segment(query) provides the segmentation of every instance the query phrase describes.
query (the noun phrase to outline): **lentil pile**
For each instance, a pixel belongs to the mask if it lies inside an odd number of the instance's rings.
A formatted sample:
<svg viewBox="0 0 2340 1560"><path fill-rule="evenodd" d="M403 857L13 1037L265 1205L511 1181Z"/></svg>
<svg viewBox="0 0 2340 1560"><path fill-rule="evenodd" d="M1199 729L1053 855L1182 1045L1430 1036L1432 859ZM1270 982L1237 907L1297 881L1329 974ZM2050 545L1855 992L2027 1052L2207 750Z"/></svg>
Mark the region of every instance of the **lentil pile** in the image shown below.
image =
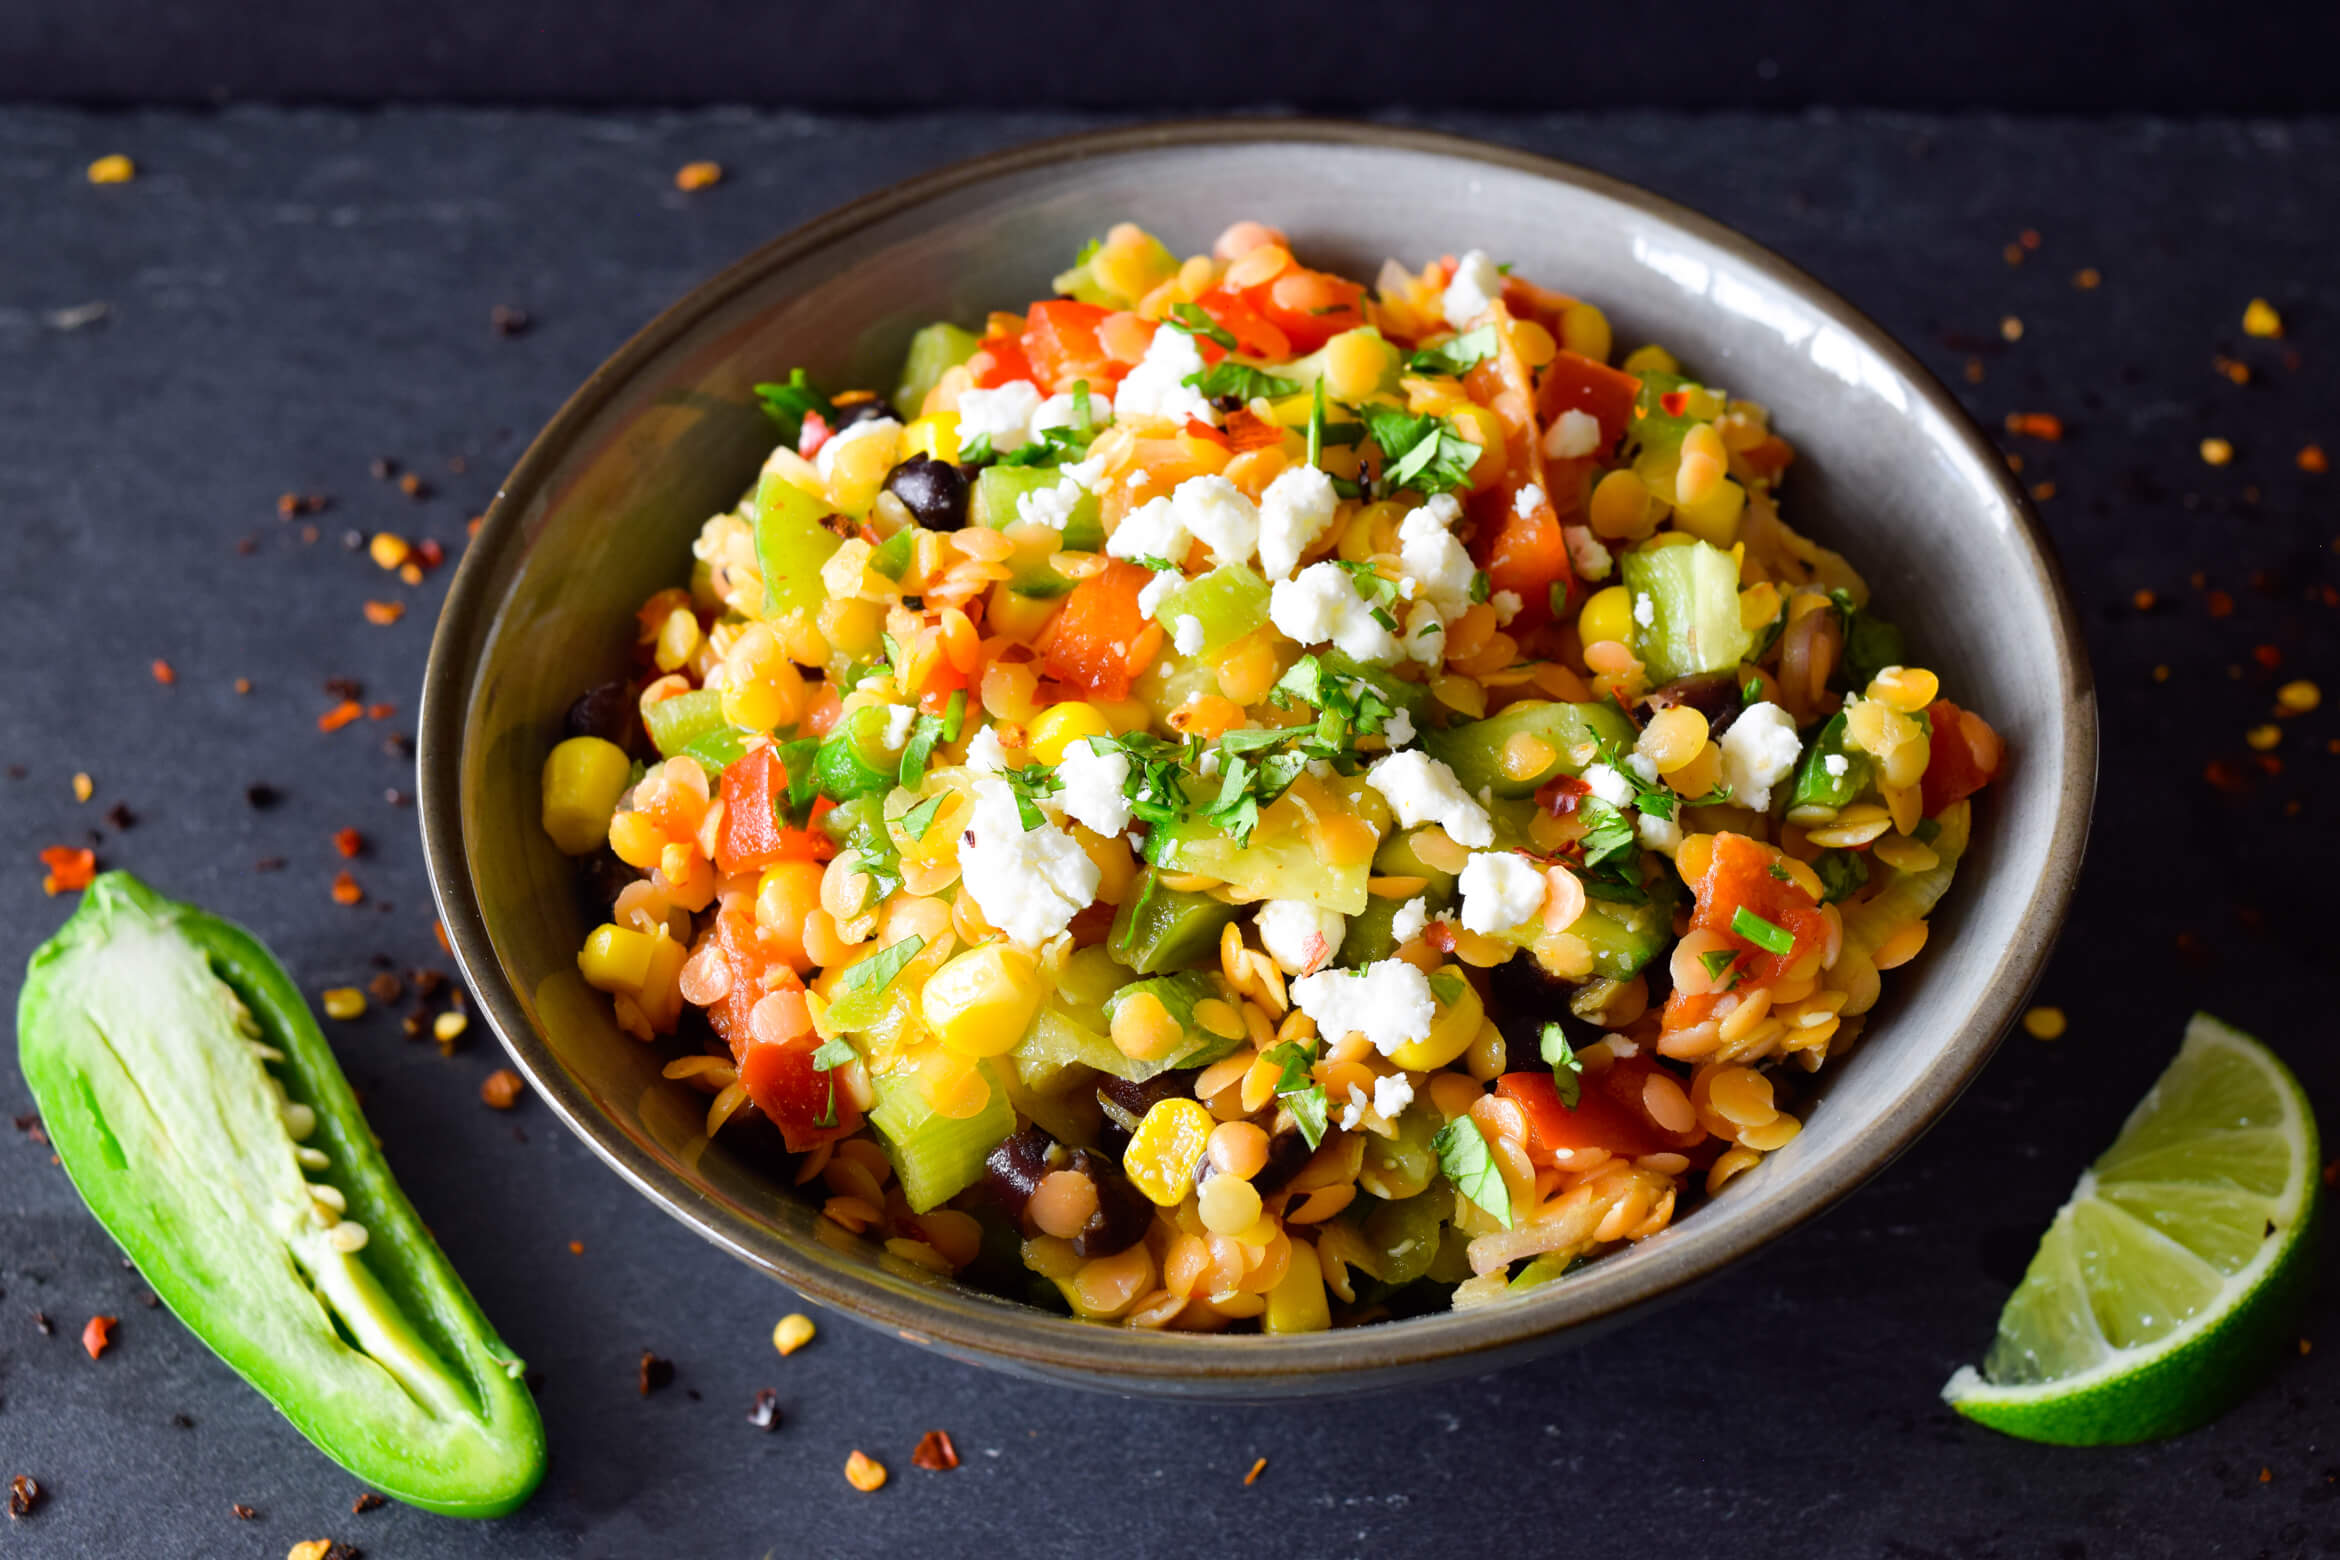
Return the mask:
<svg viewBox="0 0 2340 1560"><path fill-rule="evenodd" d="M767 1131L834 1222L910 1262L1102 1323L1284 1334L1499 1299L1653 1234L1797 1135L1802 1082L1857 1040L1887 971L1919 956L2003 750L1989 722L1943 697L1847 560L1789 527L1776 500L1794 455L1761 406L1694 379L1660 346L1616 355L1606 316L1475 251L1360 282L1302 266L1281 233L1246 220L1186 260L1131 223L1092 243L1027 311L917 332L897 386L827 393L800 369L758 391L781 436L753 489L699 532L689 579L641 606L634 679L585 691L544 767L543 824L607 906L578 963L635 1036L673 1049L665 1074L707 1092L707 1132Z"/></svg>

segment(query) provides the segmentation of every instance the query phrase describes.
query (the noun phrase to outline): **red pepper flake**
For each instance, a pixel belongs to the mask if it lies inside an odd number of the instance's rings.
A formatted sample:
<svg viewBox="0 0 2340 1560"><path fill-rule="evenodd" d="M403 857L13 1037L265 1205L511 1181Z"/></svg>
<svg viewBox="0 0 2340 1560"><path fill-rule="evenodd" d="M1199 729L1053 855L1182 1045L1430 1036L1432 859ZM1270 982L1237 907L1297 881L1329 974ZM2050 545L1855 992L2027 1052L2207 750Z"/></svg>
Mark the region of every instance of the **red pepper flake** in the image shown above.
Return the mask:
<svg viewBox="0 0 2340 1560"><path fill-rule="evenodd" d="M317 725L320 732L333 732L363 717L364 707L353 699L345 699L318 717Z"/></svg>
<svg viewBox="0 0 2340 1560"><path fill-rule="evenodd" d="M2041 412L2009 412L2005 419L2005 427L2011 433L2053 442L2062 440L2064 430L2059 415Z"/></svg>
<svg viewBox="0 0 2340 1560"><path fill-rule="evenodd" d="M365 841L361 832L352 827L344 827L336 832L333 838L336 849L345 858L353 859L359 856L365 848Z"/></svg>
<svg viewBox="0 0 2340 1560"><path fill-rule="evenodd" d="M2030 491L2033 499L2038 502L2045 502L2053 499L2057 491L2056 484L2050 480L2043 480L2033 485Z"/></svg>
<svg viewBox="0 0 2340 1560"><path fill-rule="evenodd" d="M2133 593L2132 604L2135 610L2142 613L2151 611L2156 607L2158 600L2157 595L2151 588L2140 588Z"/></svg>
<svg viewBox="0 0 2340 1560"><path fill-rule="evenodd" d="M2252 650L2253 659L2263 668L2271 671L2280 667L2283 657L2281 649L2274 644L2260 644Z"/></svg>
<svg viewBox="0 0 2340 1560"><path fill-rule="evenodd" d="M397 486L409 497L418 501L428 498L433 490L417 473L410 471L402 474L397 478Z"/></svg>
<svg viewBox="0 0 2340 1560"><path fill-rule="evenodd" d="M1964 367L1964 377L1969 384L1981 384L1986 376L1985 366L1980 357L1970 357L1966 361Z"/></svg>
<svg viewBox="0 0 2340 1560"><path fill-rule="evenodd" d="M118 1317L100 1315L92 1317L87 1323L81 1335L81 1343L89 1357L94 1360L100 1357L109 1345L111 1332L118 1324Z"/></svg>
<svg viewBox="0 0 2340 1560"><path fill-rule="evenodd" d="M582 1241L573 1240L568 1243L568 1249L573 1256L580 1256L584 1254L585 1246Z"/></svg>
<svg viewBox="0 0 2340 1560"><path fill-rule="evenodd" d="M2212 618L2224 618L2232 615L2235 605L2231 594L2221 589L2210 591L2206 598L2206 609Z"/></svg>
<svg viewBox="0 0 2340 1560"><path fill-rule="evenodd" d="M435 539L425 538L416 544L415 557L425 570L437 569L445 560L445 551L443 545Z"/></svg>
<svg viewBox="0 0 2340 1560"><path fill-rule="evenodd" d="M809 459L832 437L832 431L826 419L816 411L808 411L803 416L797 453Z"/></svg>
<svg viewBox="0 0 2340 1560"><path fill-rule="evenodd" d="M20 1519L30 1514L41 1500L43 1492L37 1480L29 1475L16 1475L11 1478L8 1503L9 1516L13 1519Z"/></svg>
<svg viewBox="0 0 2340 1560"><path fill-rule="evenodd" d="M2002 252L2005 263L2012 267L2021 265L2025 257L2025 252L2019 244L2011 243L2005 245Z"/></svg>
<svg viewBox="0 0 2340 1560"><path fill-rule="evenodd" d="M1268 1459L1263 1456L1257 1459L1247 1472L1242 1481L1245 1487L1250 1487L1257 1481L1264 1471L1268 1464Z"/></svg>
<svg viewBox="0 0 2340 1560"><path fill-rule="evenodd" d="M1448 920L1440 919L1431 922L1423 935L1425 943L1434 950L1443 955L1453 953L1455 943L1452 924Z"/></svg>
<svg viewBox="0 0 2340 1560"><path fill-rule="evenodd" d="M671 1362L645 1349L641 1354L638 1373L639 1394L645 1397L671 1384L674 1378L675 1368Z"/></svg>
<svg viewBox="0 0 2340 1560"><path fill-rule="evenodd" d="M1226 428L1230 448L1239 453L1263 448L1280 446L1283 434L1280 426L1259 417L1247 408L1239 408L1228 414Z"/></svg>
<svg viewBox="0 0 2340 1560"><path fill-rule="evenodd" d="M384 1496L371 1491L361 1491L354 1500L351 1509L353 1514L366 1514L387 1504Z"/></svg>
<svg viewBox="0 0 2340 1560"><path fill-rule="evenodd" d="M363 605L363 615L369 623L379 626L387 626L397 623L406 613L406 604L396 600L368 600Z"/></svg>
<svg viewBox="0 0 2340 1560"><path fill-rule="evenodd" d="M158 658L152 661L150 669L154 680L159 684L166 686L175 685L176 677L175 670L168 661Z"/></svg>
<svg viewBox="0 0 2340 1560"><path fill-rule="evenodd" d="M693 192L714 186L722 179L724 170L719 163L712 161L695 161L684 165L675 172L674 179L675 188L685 192Z"/></svg>
<svg viewBox="0 0 2340 1560"><path fill-rule="evenodd" d="M2221 354L2213 357L2213 369L2236 386L2246 386L2250 383L2251 373L2248 364Z"/></svg>
<svg viewBox="0 0 2340 1560"><path fill-rule="evenodd" d="M2073 276L2073 285L2082 291L2093 290L2101 285L2102 275L2098 268L2090 266L2081 269Z"/></svg>
<svg viewBox="0 0 2340 1560"><path fill-rule="evenodd" d="M2329 470L2328 456L2319 444L2311 443L2302 447L2295 458L2298 469L2311 474L2323 474Z"/></svg>
<svg viewBox="0 0 2340 1560"><path fill-rule="evenodd" d="M2263 1466L2259 1474L2259 1482L2263 1484L2272 1483L2273 1477L2271 1467Z"/></svg>
<svg viewBox="0 0 2340 1560"><path fill-rule="evenodd" d="M483 525L486 517L484 513L469 518L466 524L468 536L476 536Z"/></svg>
<svg viewBox="0 0 2340 1560"><path fill-rule="evenodd" d="M231 1505L231 1512L239 1521L252 1521L257 1519L259 1515L257 1509L247 1504L238 1503Z"/></svg>
<svg viewBox="0 0 2340 1560"><path fill-rule="evenodd" d="M451 943L442 922L434 921L433 928L435 938L442 951L452 956Z"/></svg>
<svg viewBox="0 0 2340 1560"><path fill-rule="evenodd" d="M331 885L331 897L338 905L353 906L362 902L364 895L363 889L349 872L345 870L336 874Z"/></svg>
<svg viewBox="0 0 2340 1560"><path fill-rule="evenodd" d="M2019 241L2026 250L2037 251L2042 245L2042 236L2036 229L2026 228L2019 235Z"/></svg>
<svg viewBox="0 0 2340 1560"><path fill-rule="evenodd" d="M239 695L247 695L253 690L253 684L251 679L244 677L240 677L234 680L233 687L234 692Z"/></svg>
<svg viewBox="0 0 2340 1560"><path fill-rule="evenodd" d="M1185 434L1214 443L1223 448L1232 448L1230 441L1225 431L1190 416L1186 421L1182 430Z"/></svg>
<svg viewBox="0 0 2340 1560"><path fill-rule="evenodd" d="M328 508L331 501L329 496L324 494L301 494L288 492L281 495L276 502L276 509L280 519L289 520L303 516L322 512Z"/></svg>
<svg viewBox="0 0 2340 1560"><path fill-rule="evenodd" d="M96 864L94 852L87 848L52 846L41 851L39 858L47 870L43 883L44 892L52 896L63 892L85 889L94 877Z"/></svg>
<svg viewBox="0 0 2340 1560"><path fill-rule="evenodd" d="M960 1460L950 1435L944 1430L930 1430L924 1434L914 1449L912 1459L914 1467L929 1471L947 1471L959 1467Z"/></svg>
<svg viewBox="0 0 2340 1560"><path fill-rule="evenodd" d="M1670 417L1681 417L1686 413L1689 402L1688 391L1679 389L1661 394L1659 401L1662 410Z"/></svg>

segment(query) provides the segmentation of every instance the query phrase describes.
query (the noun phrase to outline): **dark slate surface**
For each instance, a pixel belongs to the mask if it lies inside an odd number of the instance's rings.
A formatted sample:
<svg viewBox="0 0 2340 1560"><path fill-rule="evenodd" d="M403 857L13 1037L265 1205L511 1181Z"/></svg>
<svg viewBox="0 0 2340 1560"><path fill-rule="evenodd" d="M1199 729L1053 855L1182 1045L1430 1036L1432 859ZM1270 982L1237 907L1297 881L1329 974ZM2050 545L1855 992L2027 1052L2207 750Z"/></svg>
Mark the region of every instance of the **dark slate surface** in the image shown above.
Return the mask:
<svg viewBox="0 0 2340 1560"><path fill-rule="evenodd" d="M514 1519L468 1526L393 1507L353 1517L355 1486L158 1310L29 1135L0 1131L0 1474L37 1476L49 1498L4 1535L9 1553L257 1555L330 1534L379 1557L855 1553L1414 1553L1466 1543L1588 1553L1933 1556L2295 1555L2340 1549L2340 1339L2327 1289L2306 1329L2325 1343L2213 1428L2158 1448L2033 1449L1966 1426L1934 1401L1941 1379L1977 1351L2033 1237L2203 1004L2277 1040L2328 1109L2340 1094L2328 1009L2335 706L2285 726L2280 772L2227 799L2202 779L2270 704L2257 645L2340 692L2333 482L2293 469L2305 440L2338 450L2340 127L1637 117L1459 123L1646 182L1741 226L1832 280L1920 350L1993 425L2012 409L2061 413L2066 441L2020 446L2079 590L2103 691L2106 774L2089 874L2046 990L2073 1022L2055 1045L2016 1036L1946 1123L1846 1208L1700 1293L1591 1347L1481 1383L1321 1407L1162 1407L1032 1386L934 1359L837 1319L787 1362L765 1340L792 1298L704 1245L623 1187L537 1107L496 1116L476 1096L499 1056L484 1035L448 1059L378 1015L332 1031L400 1175L505 1334L540 1369L555 1462L543 1493ZM412 781L384 739L406 727L442 582L399 588L339 538L384 527L456 546L520 441L625 334L696 279L791 222L914 169L1070 126L1059 119L594 118L486 113L76 115L0 112L0 664L1 968L13 970L67 908L40 895L36 850L95 831L103 858L256 927L311 991L436 957L412 813L384 798ZM396 713L329 736L314 729L328 676L354 677ZM362 909L328 901L340 827L365 831ZM2237 321L2253 292L2284 308L2290 343L2242 342ZM967 1465L943 1476L908 1466L920 1432L950 1429ZM331 495L313 544L273 512L284 491ZM851 1492L839 1466L858 1445L895 1468L883 1493ZM139 159L137 183L92 189L82 165L116 149ZM732 170L719 189L680 197L672 169L708 156ZM93 1364L74 1340L93 1312L123 1317L113 1349ZM676 1384L645 1401L634 1385L643 1348L676 1361ZM385 455L425 476L420 502L368 476ZM767 1436L744 1416L769 1385L786 1421ZM392 628L360 618L369 597L413 604ZM498 303L534 317L525 336L490 332ZM2194 454L2213 431L2239 450L2223 471ZM2017 269L2000 252L2026 227L2044 240ZM2221 350L2252 366L2247 389L2212 372ZM30 1104L7 1069L0 1111Z"/></svg>

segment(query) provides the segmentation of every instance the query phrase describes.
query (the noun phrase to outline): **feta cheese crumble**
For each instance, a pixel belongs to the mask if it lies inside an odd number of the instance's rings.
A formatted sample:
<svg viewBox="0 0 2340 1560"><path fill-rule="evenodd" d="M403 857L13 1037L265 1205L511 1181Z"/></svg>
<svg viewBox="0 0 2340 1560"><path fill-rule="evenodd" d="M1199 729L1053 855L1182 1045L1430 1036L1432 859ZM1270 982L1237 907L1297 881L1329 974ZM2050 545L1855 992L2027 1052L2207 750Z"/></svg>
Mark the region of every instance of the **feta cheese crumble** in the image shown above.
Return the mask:
<svg viewBox="0 0 2340 1560"><path fill-rule="evenodd" d="M1099 835L1110 837L1129 827L1133 815L1125 791L1132 771L1129 755L1117 746L1092 737L1068 746L1056 770L1061 786L1058 799L1069 817Z"/></svg>
<svg viewBox="0 0 2340 1560"><path fill-rule="evenodd" d="M1076 507L1085 495L1085 490L1077 481L1062 478L1053 486L1034 490L1018 495L1016 502L1016 514L1020 521L1042 525L1061 532L1065 529Z"/></svg>
<svg viewBox="0 0 2340 1560"><path fill-rule="evenodd" d="M1073 918L1093 900L1102 877L1098 868L1068 831L1047 822L1028 830L1023 825L1014 790L1005 780L987 776L974 782L974 812L957 850L962 882L989 922L1020 944L1034 948L1063 932Z"/></svg>
<svg viewBox="0 0 2340 1560"><path fill-rule="evenodd" d="M1772 786L1791 775L1802 749L1793 717L1774 703L1762 702L1744 709L1720 739L1723 761L1723 782L1730 787L1733 802L1760 812L1769 808Z"/></svg>
<svg viewBox="0 0 2340 1560"><path fill-rule="evenodd" d="M1273 899L1260 906L1256 921L1263 948L1287 976L1304 976L1325 967L1337 953L1345 937L1346 919L1337 912L1326 910L1306 901Z"/></svg>
<svg viewBox="0 0 2340 1560"><path fill-rule="evenodd" d="M1383 723L1383 734L1390 749L1394 750L1405 747L1415 740L1417 733L1411 714L1405 708L1395 708Z"/></svg>
<svg viewBox="0 0 2340 1560"><path fill-rule="evenodd" d="M1490 598L1490 604L1495 610L1499 626L1508 626L1523 609L1524 603L1521 595L1510 591L1496 591Z"/></svg>
<svg viewBox="0 0 2340 1560"><path fill-rule="evenodd" d="M1179 655L1191 657L1199 654L1204 645L1206 636L1204 626L1197 617L1191 614L1182 614L1176 619L1172 632L1173 647Z"/></svg>
<svg viewBox="0 0 2340 1560"><path fill-rule="evenodd" d="M1458 879L1462 895L1461 924L1470 931L1489 936L1519 926L1542 909L1548 886L1543 871L1522 854L1510 851L1479 851L1468 858Z"/></svg>
<svg viewBox="0 0 2340 1560"><path fill-rule="evenodd" d="M1849 758L1843 754L1829 754L1824 756L1822 763L1823 768L1832 777L1841 778L1849 771Z"/></svg>
<svg viewBox="0 0 2340 1560"><path fill-rule="evenodd" d="M1651 597L1646 594L1641 594L1634 597L1632 614L1634 622L1646 630L1654 625L1654 603Z"/></svg>
<svg viewBox="0 0 2340 1560"><path fill-rule="evenodd" d="M1638 835L1642 845L1669 857L1676 853L1684 837L1684 832L1678 821L1643 814L1638 817Z"/></svg>
<svg viewBox="0 0 2340 1560"><path fill-rule="evenodd" d="M1440 494L1405 516L1399 530L1401 568L1445 619L1457 617L1471 605L1471 589L1475 566L1463 544L1452 535L1449 527L1462 513L1452 494Z"/></svg>
<svg viewBox="0 0 2340 1560"><path fill-rule="evenodd" d="M918 712L912 705L893 705L888 707L886 719L887 723L883 735L883 745L889 750L899 751L907 744L915 726Z"/></svg>
<svg viewBox="0 0 2340 1560"><path fill-rule="evenodd" d="M1580 777L1590 789L1594 796L1613 807L1622 809L1632 805L1635 795L1634 786L1621 771L1607 763L1594 763L1584 768Z"/></svg>
<svg viewBox="0 0 2340 1560"><path fill-rule="evenodd" d="M1529 483L1522 486L1514 496L1514 514L1523 519L1531 516L1546 504L1546 495L1542 487L1534 483Z"/></svg>
<svg viewBox="0 0 2340 1560"><path fill-rule="evenodd" d="M1428 975L1412 964L1389 958L1356 970L1332 969L1293 980L1289 989L1294 1003L1313 1020L1327 1043L1360 1033L1385 1056L1410 1043L1427 1038L1437 1013Z"/></svg>
<svg viewBox="0 0 2340 1560"><path fill-rule="evenodd" d="M1412 1084L1403 1074L1392 1074L1375 1079L1372 1109L1386 1120L1394 1123L1398 1117L1413 1101L1415 1094Z"/></svg>
<svg viewBox="0 0 2340 1560"><path fill-rule="evenodd" d="M1202 373L1206 367L1193 336L1165 324L1157 328L1140 363L1123 378L1114 398L1117 416L1151 418L1182 425L1190 416L1215 427L1219 420L1215 409L1197 389L1182 382L1187 376Z"/></svg>
<svg viewBox="0 0 2340 1560"><path fill-rule="evenodd" d="M1491 819L1485 807L1467 793L1449 766L1418 750L1406 750L1380 759L1367 772L1368 783L1388 802L1401 824L1408 827L1429 823L1438 824L1456 843L1472 847L1485 847L1493 842Z"/></svg>
<svg viewBox="0 0 2340 1560"><path fill-rule="evenodd" d="M1154 573L1137 597L1138 609L1143 617L1150 619L1154 618L1163 600L1185 580L1183 574L1175 571L1163 571Z"/></svg>
<svg viewBox="0 0 2340 1560"><path fill-rule="evenodd" d="M1614 565L1613 554L1586 526L1567 526L1562 529L1562 538L1573 569L1582 580L1595 581L1607 578Z"/></svg>
<svg viewBox="0 0 2340 1560"><path fill-rule="evenodd" d="M1302 570L1296 578L1275 584L1270 597L1270 620L1278 631L1303 646L1330 642L1358 661L1384 665L1397 659L1401 652L1397 638L1373 616L1373 608L1362 598L1349 574L1333 562L1320 562Z"/></svg>
<svg viewBox="0 0 2340 1560"><path fill-rule="evenodd" d="M1392 917L1391 934L1397 944L1402 945L1419 938L1426 930L1430 920L1426 897L1417 897L1404 903Z"/></svg>
<svg viewBox="0 0 2340 1560"><path fill-rule="evenodd" d="M1455 330L1462 330L1488 311L1502 292L1504 279L1498 266L1485 251L1474 249L1465 254L1457 263L1454 274L1441 298L1441 310L1446 323Z"/></svg>
<svg viewBox="0 0 2340 1560"><path fill-rule="evenodd" d="M1402 643L1407 656L1423 665L1435 668L1443 663L1446 640L1445 627L1435 606L1425 600L1414 604L1407 613L1403 625Z"/></svg>
<svg viewBox="0 0 2340 1560"><path fill-rule="evenodd" d="M1546 433L1544 439L1544 450L1547 455L1557 459L1574 459L1591 455L1598 449L1601 441L1600 425L1596 418L1582 411L1572 409L1563 412Z"/></svg>
<svg viewBox="0 0 2340 1560"><path fill-rule="evenodd" d="M1015 380L991 389L969 389L960 393L957 410L959 440L962 448L980 437L989 437L993 451L1005 454L1030 442L1030 424L1043 399L1037 387L1029 381Z"/></svg>
<svg viewBox="0 0 2340 1560"><path fill-rule="evenodd" d="M1171 496L1177 520L1190 535L1204 543L1219 563L1245 563L1256 551L1260 533L1260 512L1250 499L1225 476L1214 473L1191 478L1179 484Z"/></svg>
<svg viewBox="0 0 2340 1560"><path fill-rule="evenodd" d="M1126 514L1106 544L1109 556L1126 559L1152 557L1177 565L1183 564L1192 540L1169 496L1158 496Z"/></svg>
<svg viewBox="0 0 2340 1560"><path fill-rule="evenodd" d="M1332 524L1339 499L1329 476L1317 467L1304 465L1285 469L1264 490L1258 509L1259 528L1258 549L1262 573L1272 584L1289 578L1301 558Z"/></svg>
<svg viewBox="0 0 2340 1560"><path fill-rule="evenodd" d="M1005 750L995 728L987 725L977 731L967 744L965 766L979 774L997 774L1009 767Z"/></svg>

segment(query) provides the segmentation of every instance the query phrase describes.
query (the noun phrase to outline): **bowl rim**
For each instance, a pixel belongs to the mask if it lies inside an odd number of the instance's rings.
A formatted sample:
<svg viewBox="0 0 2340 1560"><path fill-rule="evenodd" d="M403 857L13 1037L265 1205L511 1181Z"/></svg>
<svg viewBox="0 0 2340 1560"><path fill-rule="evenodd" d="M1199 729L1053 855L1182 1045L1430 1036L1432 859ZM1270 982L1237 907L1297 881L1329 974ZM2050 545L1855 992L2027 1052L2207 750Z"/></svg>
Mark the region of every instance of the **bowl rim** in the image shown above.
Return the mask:
<svg viewBox="0 0 2340 1560"><path fill-rule="evenodd" d="M2044 527L1987 437L1940 380L1869 316L1792 262L1719 222L1619 178L1538 154L1440 131L1336 119L1215 117L1093 130L1043 139L925 172L832 209L750 251L657 314L593 372L534 437L498 490L454 577L431 642L417 725L418 812L429 878L452 954L476 1002L530 1086L564 1124L628 1183L709 1241L819 1303L963 1358L1105 1389L1249 1395L1283 1390L1360 1390L1412 1375L1494 1368L1498 1357L1602 1325L1702 1281L1817 1217L1876 1175L1941 1116L1987 1063L2041 975L2073 894L2090 822L2098 762L2094 683L2075 609ZM670 1170L606 1118L529 1020L495 953L462 842L461 745L483 657L502 611L497 560L523 540L523 512L570 453L579 435L644 367L772 272L941 195L1003 176L1128 153L1260 143L1353 147L1426 154L1556 181L1633 210L1714 246L1820 312L1890 367L1993 481L2018 557L2047 596L2057 676L2071 696L2059 715L2063 768L2052 844L2013 932L1975 1002L1947 1026L1930 1063L1867 1131L1776 1194L1761 1216L1688 1229L1659 1259L1608 1283L1600 1266L1528 1303L1438 1313L1388 1325L1280 1337L1196 1335L1094 1326L970 1291L910 1285L852 1260L783 1238Z"/></svg>

